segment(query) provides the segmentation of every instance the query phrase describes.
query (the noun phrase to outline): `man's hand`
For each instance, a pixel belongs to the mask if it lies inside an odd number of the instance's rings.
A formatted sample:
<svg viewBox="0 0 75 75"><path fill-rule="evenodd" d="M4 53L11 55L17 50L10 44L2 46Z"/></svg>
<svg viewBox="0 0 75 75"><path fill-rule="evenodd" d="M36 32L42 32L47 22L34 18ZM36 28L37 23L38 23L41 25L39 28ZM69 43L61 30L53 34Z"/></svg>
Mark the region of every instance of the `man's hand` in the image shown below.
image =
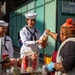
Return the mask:
<svg viewBox="0 0 75 75"><path fill-rule="evenodd" d="M46 48L46 43L42 40L37 40L37 43L41 45L42 48Z"/></svg>
<svg viewBox="0 0 75 75"><path fill-rule="evenodd" d="M50 31L51 30L47 29L45 30L46 34L48 34L49 36Z"/></svg>
<svg viewBox="0 0 75 75"><path fill-rule="evenodd" d="M41 40L37 40L38 45L39 44L43 44L43 41Z"/></svg>

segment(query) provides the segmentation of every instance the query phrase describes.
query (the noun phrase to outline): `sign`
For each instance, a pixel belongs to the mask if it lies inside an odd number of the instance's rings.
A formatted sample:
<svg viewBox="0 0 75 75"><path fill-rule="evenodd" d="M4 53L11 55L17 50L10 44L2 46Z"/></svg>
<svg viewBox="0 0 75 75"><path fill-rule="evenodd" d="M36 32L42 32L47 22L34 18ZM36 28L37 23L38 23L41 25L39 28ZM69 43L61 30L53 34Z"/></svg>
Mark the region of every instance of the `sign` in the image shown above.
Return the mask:
<svg viewBox="0 0 75 75"><path fill-rule="evenodd" d="M75 14L75 2L63 1L62 2L62 13L68 13Z"/></svg>

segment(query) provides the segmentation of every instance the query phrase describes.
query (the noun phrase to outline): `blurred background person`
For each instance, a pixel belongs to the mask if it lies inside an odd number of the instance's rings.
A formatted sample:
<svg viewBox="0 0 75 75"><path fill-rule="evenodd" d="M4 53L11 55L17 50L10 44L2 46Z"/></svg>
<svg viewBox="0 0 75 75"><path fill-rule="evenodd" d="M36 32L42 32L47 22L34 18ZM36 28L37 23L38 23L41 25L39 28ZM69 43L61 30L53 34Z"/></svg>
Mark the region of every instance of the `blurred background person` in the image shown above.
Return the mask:
<svg viewBox="0 0 75 75"><path fill-rule="evenodd" d="M14 52L13 48L12 41L10 37L6 35L8 24L8 23L2 20L0 20L0 38L2 41L2 55L4 55L8 54L11 59L13 56L13 52Z"/></svg>

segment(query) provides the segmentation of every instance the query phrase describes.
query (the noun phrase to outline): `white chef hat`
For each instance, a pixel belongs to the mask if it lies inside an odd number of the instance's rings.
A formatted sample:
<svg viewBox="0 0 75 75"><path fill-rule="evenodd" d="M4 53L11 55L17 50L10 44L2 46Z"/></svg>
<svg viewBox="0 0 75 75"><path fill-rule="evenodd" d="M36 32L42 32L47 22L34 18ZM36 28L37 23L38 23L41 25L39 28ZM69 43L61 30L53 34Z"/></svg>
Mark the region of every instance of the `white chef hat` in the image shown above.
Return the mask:
<svg viewBox="0 0 75 75"><path fill-rule="evenodd" d="M36 13L26 13L25 16L27 19L35 19L37 15Z"/></svg>
<svg viewBox="0 0 75 75"><path fill-rule="evenodd" d="M0 20L0 26L8 26L9 23L6 22L2 20Z"/></svg>

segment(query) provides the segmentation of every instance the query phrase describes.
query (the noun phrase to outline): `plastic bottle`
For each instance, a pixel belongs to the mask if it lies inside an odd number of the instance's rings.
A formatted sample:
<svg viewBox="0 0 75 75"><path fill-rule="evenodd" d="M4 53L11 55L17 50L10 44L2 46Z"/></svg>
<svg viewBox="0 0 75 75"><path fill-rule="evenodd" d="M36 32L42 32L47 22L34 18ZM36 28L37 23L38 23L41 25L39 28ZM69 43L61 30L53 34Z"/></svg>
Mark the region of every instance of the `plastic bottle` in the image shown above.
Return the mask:
<svg viewBox="0 0 75 75"><path fill-rule="evenodd" d="M17 62L16 58L12 58L10 59L11 65L11 67L13 67L17 66Z"/></svg>
<svg viewBox="0 0 75 75"><path fill-rule="evenodd" d="M48 36L45 31L44 32L40 38L40 41L41 39L44 43L43 44L43 48L46 48L47 44ZM42 48L41 44L39 47L40 48Z"/></svg>

